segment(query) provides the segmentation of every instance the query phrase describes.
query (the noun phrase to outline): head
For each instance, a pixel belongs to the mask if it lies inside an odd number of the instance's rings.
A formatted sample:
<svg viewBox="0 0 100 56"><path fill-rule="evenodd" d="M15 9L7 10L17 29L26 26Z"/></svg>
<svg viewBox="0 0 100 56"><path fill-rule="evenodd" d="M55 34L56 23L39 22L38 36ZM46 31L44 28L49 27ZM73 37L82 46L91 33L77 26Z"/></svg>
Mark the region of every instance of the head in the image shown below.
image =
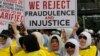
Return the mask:
<svg viewBox="0 0 100 56"><path fill-rule="evenodd" d="M82 32L79 36L79 38L80 48L86 48L90 46L92 41L91 34L87 32Z"/></svg>
<svg viewBox="0 0 100 56"><path fill-rule="evenodd" d="M19 42L21 46L24 50L26 52L31 52L35 51L40 50L40 48L39 44L35 35L26 35L28 36L21 37L19 40Z"/></svg>
<svg viewBox="0 0 100 56"><path fill-rule="evenodd" d="M88 32L90 30L88 29L84 29L85 32Z"/></svg>
<svg viewBox="0 0 100 56"><path fill-rule="evenodd" d="M78 56L79 54L79 44L77 40L73 39L69 39L68 41L67 39L67 43L66 41L64 48L65 46L66 52L67 55Z"/></svg>
<svg viewBox="0 0 100 56"><path fill-rule="evenodd" d="M13 37L14 34L13 35L12 30L10 29L8 30L4 30L0 33L7 36L8 36L12 38L14 38L14 35Z"/></svg>
<svg viewBox="0 0 100 56"><path fill-rule="evenodd" d="M32 35L35 35L38 41L40 46L43 46L44 42L44 40L42 34L39 32L33 32Z"/></svg>
<svg viewBox="0 0 100 56"><path fill-rule="evenodd" d="M12 41L10 40L12 39L7 36L3 34L0 34L0 48L9 47L10 46Z"/></svg>
<svg viewBox="0 0 100 56"><path fill-rule="evenodd" d="M53 51L57 51L61 49L61 37L60 39L59 35L52 35L50 38L49 43L50 49Z"/></svg>
<svg viewBox="0 0 100 56"><path fill-rule="evenodd" d="M0 45L4 45L6 43L7 37L7 36L0 34Z"/></svg>
<svg viewBox="0 0 100 56"><path fill-rule="evenodd" d="M96 33L100 35L100 30Z"/></svg>
<svg viewBox="0 0 100 56"><path fill-rule="evenodd" d="M66 51L66 55L77 56L79 55L79 44L77 40L73 39L68 39L64 46Z"/></svg>
<svg viewBox="0 0 100 56"><path fill-rule="evenodd" d="M71 55L73 55L75 51L75 44L71 43L72 42L67 42L65 46L66 49L68 54Z"/></svg>
<svg viewBox="0 0 100 56"><path fill-rule="evenodd" d="M94 31L91 29L90 29L88 31L90 34L94 34Z"/></svg>
<svg viewBox="0 0 100 56"><path fill-rule="evenodd" d="M79 41L81 46L85 46L87 39L87 37L85 35L81 34L79 36Z"/></svg>
<svg viewBox="0 0 100 56"><path fill-rule="evenodd" d="M56 34L60 36L60 32L58 31L52 31L51 34L53 34L51 35Z"/></svg>
<svg viewBox="0 0 100 56"><path fill-rule="evenodd" d="M54 36L51 40L51 47L53 51L57 51L59 48L59 42L56 36Z"/></svg>

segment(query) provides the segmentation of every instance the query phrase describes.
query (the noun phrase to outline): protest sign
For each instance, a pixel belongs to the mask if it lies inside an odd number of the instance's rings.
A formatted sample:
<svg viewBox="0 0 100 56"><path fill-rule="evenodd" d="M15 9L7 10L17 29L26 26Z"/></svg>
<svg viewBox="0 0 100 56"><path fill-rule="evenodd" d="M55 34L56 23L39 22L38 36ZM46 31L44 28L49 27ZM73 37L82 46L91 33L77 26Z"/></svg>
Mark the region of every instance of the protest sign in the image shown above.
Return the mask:
<svg viewBox="0 0 100 56"><path fill-rule="evenodd" d="M73 27L75 24L77 20L77 0L25 0L24 7L25 24L26 28L31 29L44 29L59 28L66 28Z"/></svg>
<svg viewBox="0 0 100 56"><path fill-rule="evenodd" d="M18 23L23 22L23 17L24 19L23 14L23 1L25 0L0 0L0 21L7 22L5 23L14 22L16 21Z"/></svg>

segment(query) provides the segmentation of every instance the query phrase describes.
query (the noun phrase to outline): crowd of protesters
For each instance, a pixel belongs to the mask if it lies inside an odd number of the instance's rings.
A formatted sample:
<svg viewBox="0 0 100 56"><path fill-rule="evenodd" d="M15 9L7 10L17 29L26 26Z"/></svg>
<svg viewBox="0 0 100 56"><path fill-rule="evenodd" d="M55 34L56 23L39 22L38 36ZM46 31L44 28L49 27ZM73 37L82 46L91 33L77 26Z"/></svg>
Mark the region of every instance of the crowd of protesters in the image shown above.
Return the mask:
<svg viewBox="0 0 100 56"><path fill-rule="evenodd" d="M90 29L91 30L86 29L83 31L82 31L78 36L76 32L78 31L79 27L80 27L78 23L77 22L74 28L54 29L43 29L35 31L34 30L30 30L26 29L22 23L21 22L20 26L17 26L15 22L13 22L9 25L9 29L7 30L3 30L0 34L0 56L100 56L100 31L99 31L96 33L92 32L94 31Z"/></svg>

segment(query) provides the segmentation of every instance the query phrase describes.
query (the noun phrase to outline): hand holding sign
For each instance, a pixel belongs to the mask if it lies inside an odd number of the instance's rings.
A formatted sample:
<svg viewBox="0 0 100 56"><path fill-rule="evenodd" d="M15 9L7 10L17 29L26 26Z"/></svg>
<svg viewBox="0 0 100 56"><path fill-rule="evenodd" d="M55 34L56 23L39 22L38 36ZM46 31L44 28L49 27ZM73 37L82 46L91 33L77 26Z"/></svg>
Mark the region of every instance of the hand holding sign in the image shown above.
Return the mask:
<svg viewBox="0 0 100 56"><path fill-rule="evenodd" d="M78 30L80 26L78 22L77 22L74 27L73 30L77 31Z"/></svg>
<svg viewBox="0 0 100 56"><path fill-rule="evenodd" d="M19 31L17 30L17 26L16 22L12 22L11 25L12 28L16 37L17 34L19 34Z"/></svg>
<svg viewBox="0 0 100 56"><path fill-rule="evenodd" d="M23 23L21 23L20 26L21 31L19 31L25 35L28 35L27 29L25 27Z"/></svg>

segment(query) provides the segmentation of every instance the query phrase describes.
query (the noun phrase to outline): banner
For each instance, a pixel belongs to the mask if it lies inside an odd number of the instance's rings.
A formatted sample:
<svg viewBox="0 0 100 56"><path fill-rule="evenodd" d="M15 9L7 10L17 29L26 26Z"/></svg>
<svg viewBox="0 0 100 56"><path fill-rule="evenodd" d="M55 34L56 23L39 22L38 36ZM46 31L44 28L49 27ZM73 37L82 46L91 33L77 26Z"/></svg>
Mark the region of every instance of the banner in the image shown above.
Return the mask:
<svg viewBox="0 0 100 56"><path fill-rule="evenodd" d="M0 0L0 21L2 21L8 23L15 21L19 24L21 22L23 22L23 17L24 19L23 14L23 0Z"/></svg>
<svg viewBox="0 0 100 56"><path fill-rule="evenodd" d="M75 24L77 20L77 0L25 0L24 6L25 14L24 12L25 20L25 24L26 28L31 29L44 29L59 28L66 28L73 27Z"/></svg>
<svg viewBox="0 0 100 56"><path fill-rule="evenodd" d="M8 30L8 24L6 22L0 21L0 33L4 30Z"/></svg>

